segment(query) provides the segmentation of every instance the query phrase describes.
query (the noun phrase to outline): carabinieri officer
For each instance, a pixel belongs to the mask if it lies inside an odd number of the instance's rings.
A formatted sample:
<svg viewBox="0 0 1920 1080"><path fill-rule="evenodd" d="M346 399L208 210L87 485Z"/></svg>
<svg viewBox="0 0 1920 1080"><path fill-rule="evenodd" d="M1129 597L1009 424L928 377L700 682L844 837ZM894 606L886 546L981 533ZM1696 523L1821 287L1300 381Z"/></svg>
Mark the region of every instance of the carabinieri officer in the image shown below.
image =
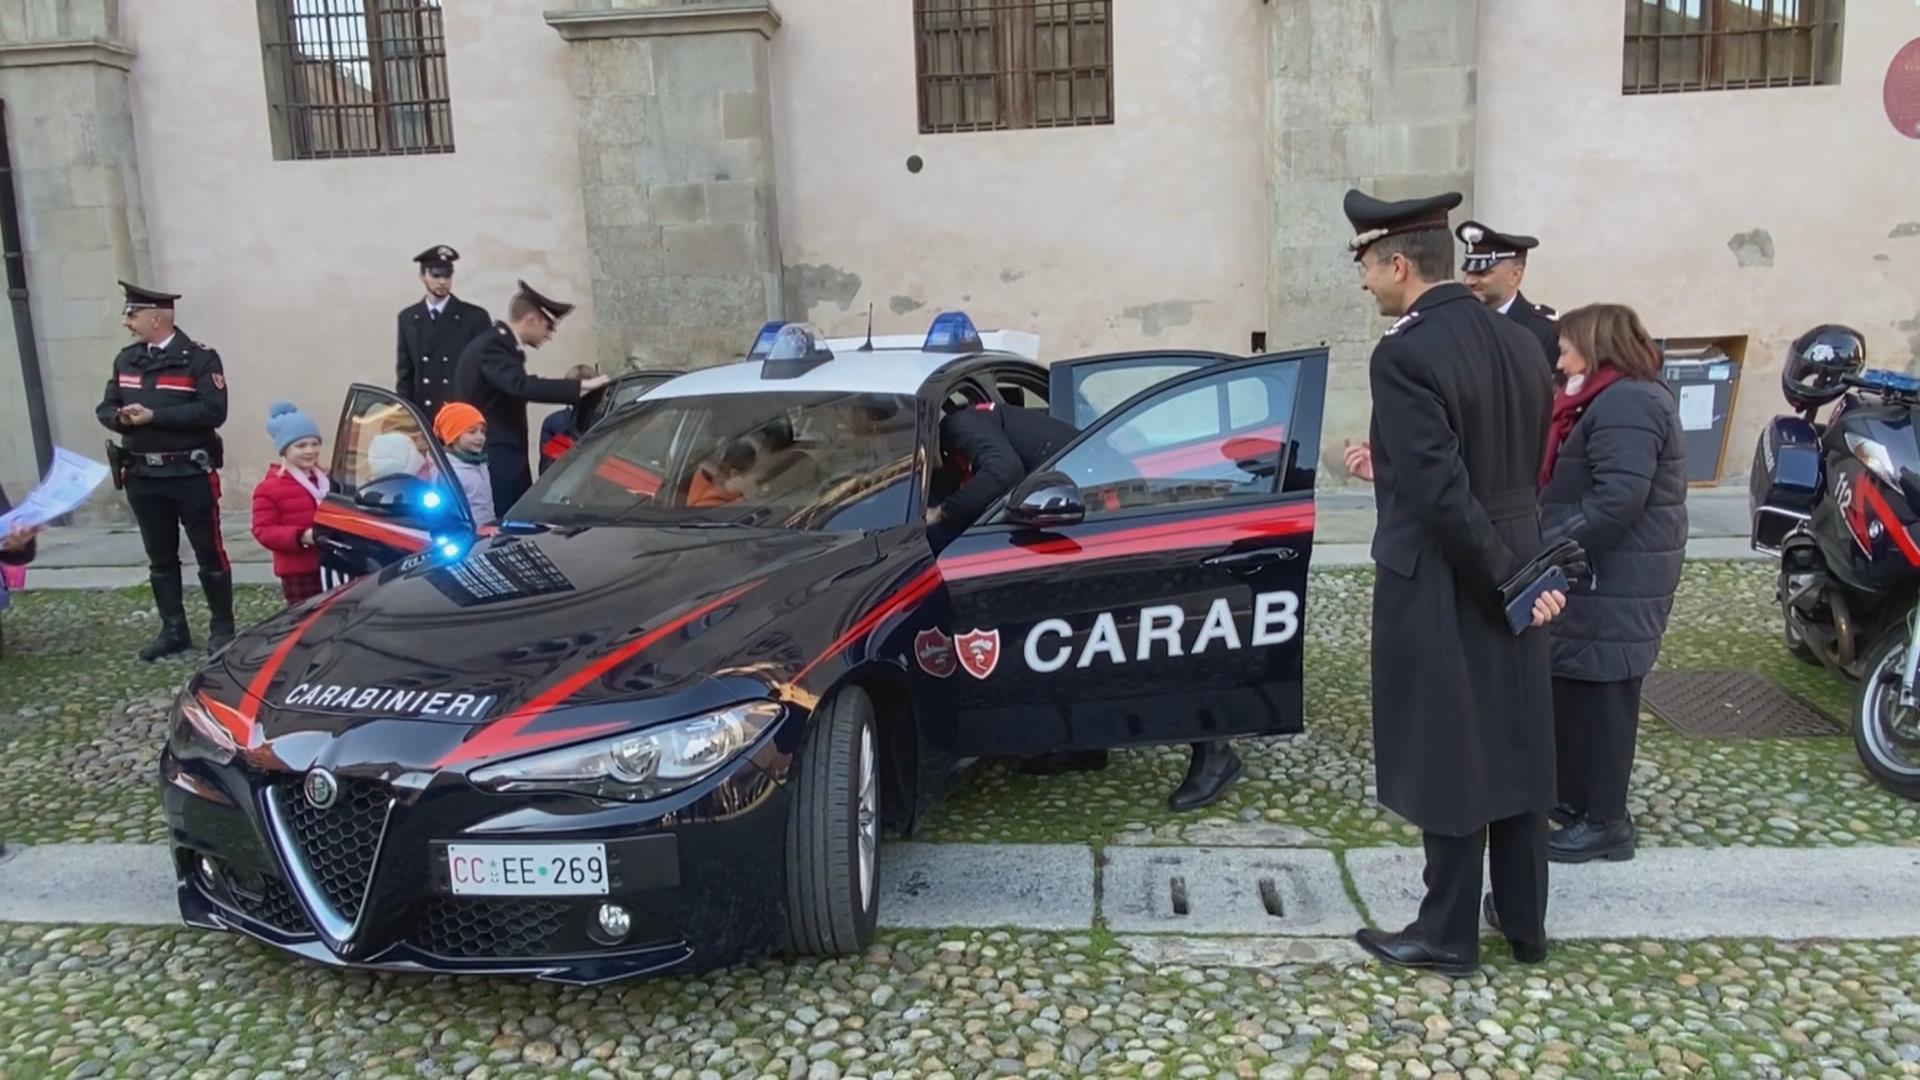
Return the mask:
<svg viewBox="0 0 1920 1080"><path fill-rule="evenodd" d="M430 423L441 407L452 400L451 392L457 362L468 343L486 334L492 320L485 309L452 295L454 268L460 254L448 245L438 245L415 256L426 296L398 313L396 392L419 408Z"/></svg>
<svg viewBox="0 0 1920 1080"><path fill-rule="evenodd" d="M1519 291L1528 265L1528 253L1540 243L1534 237L1516 234L1504 234L1475 221L1467 221L1455 231L1465 247L1461 267L1465 285L1483 304L1518 323L1541 343L1550 370L1556 369L1560 353L1557 314L1553 308L1532 303Z"/></svg>
<svg viewBox="0 0 1920 1080"><path fill-rule="evenodd" d="M178 537L183 528L193 549L210 612L209 653L216 652L234 637L232 576L220 529L219 508L222 444L217 431L227 418L227 389L220 355L174 327L174 308L179 296L122 283L124 326L137 340L118 354L96 414L103 426L121 437L121 444L108 443L108 453L116 486L124 487L149 560L150 582L161 624L159 635L138 653L142 660L151 661L194 648L185 613Z"/></svg>
<svg viewBox="0 0 1920 1080"><path fill-rule="evenodd" d="M526 349L539 349L555 334L559 321L574 309L572 304L551 300L520 280L519 291L509 303L507 322L495 322L490 332L472 341L462 354L456 370L453 399L478 407L487 423L486 453L496 512L504 518L510 507L532 486L526 404L530 401L569 405L610 382L609 376L597 375L583 380L536 377L526 371Z"/></svg>
<svg viewBox="0 0 1920 1080"><path fill-rule="evenodd" d="M1448 211L1462 202L1457 193L1391 203L1350 190L1344 208L1356 234L1349 245L1381 314L1397 318L1373 351L1368 368L1373 411L1368 454L1349 454L1349 467L1376 484L1377 524L1370 552L1377 566L1372 617L1372 720L1378 799L1424 833L1426 893L1414 923L1397 932L1362 929L1359 946L1387 963L1461 976L1477 967L1483 857L1491 863L1492 903L1517 960L1536 963L1545 957L1547 811L1555 804L1555 760L1548 635L1535 628L1513 635L1504 616L1502 583L1542 550L1536 480L1548 433L1553 384L1532 336L1454 282ZM1535 606L1536 627L1556 615L1565 595L1553 592Z"/></svg>

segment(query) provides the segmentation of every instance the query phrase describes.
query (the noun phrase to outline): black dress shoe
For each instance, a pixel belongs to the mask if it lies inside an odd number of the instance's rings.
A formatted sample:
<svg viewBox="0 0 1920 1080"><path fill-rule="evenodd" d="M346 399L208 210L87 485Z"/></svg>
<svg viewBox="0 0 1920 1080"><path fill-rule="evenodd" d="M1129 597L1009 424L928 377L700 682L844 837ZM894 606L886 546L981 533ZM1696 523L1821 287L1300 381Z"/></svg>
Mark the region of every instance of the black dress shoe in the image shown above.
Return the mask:
<svg viewBox="0 0 1920 1080"><path fill-rule="evenodd" d="M1584 818L1572 825L1551 834L1548 839L1547 854L1550 861L1560 863L1583 863L1599 859L1610 861L1629 861L1635 854L1636 831L1630 818L1612 822L1597 822L1589 818Z"/></svg>
<svg viewBox="0 0 1920 1080"><path fill-rule="evenodd" d="M1569 826L1585 815L1566 804L1557 804L1548 814L1549 820L1555 825L1563 827Z"/></svg>
<svg viewBox="0 0 1920 1080"><path fill-rule="evenodd" d="M1206 806L1217 800L1231 784L1240 778L1244 770L1241 760L1229 744L1224 742L1194 743L1187 775L1169 798L1169 808L1175 812L1186 812Z"/></svg>
<svg viewBox="0 0 1920 1080"><path fill-rule="evenodd" d="M1355 940L1363 950L1385 963L1413 969L1431 971L1453 977L1471 976L1477 969L1477 958L1444 951L1407 932L1391 933L1370 928L1364 928L1356 932Z"/></svg>
<svg viewBox="0 0 1920 1080"><path fill-rule="evenodd" d="M1025 775L1049 776L1072 772L1101 771L1108 766L1110 756L1108 751L1070 751L1047 753L1026 759L1018 766L1018 772Z"/></svg>
<svg viewBox="0 0 1920 1080"><path fill-rule="evenodd" d="M1516 962L1524 964L1538 964L1544 962L1547 956L1547 947L1543 944L1529 944L1506 938ZM1483 897L1482 911L1486 922L1491 928L1505 937L1505 932L1500 922L1492 896L1490 892Z"/></svg>

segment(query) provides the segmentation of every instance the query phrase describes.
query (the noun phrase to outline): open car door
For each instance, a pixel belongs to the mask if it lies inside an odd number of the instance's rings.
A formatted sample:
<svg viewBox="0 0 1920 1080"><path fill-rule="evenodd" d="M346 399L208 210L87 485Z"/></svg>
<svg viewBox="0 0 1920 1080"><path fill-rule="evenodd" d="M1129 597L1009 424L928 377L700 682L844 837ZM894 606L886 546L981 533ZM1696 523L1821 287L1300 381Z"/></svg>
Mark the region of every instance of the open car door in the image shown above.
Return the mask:
<svg viewBox="0 0 1920 1080"><path fill-rule="evenodd" d="M429 425L414 406L386 389L357 383L349 389L333 443L329 492L315 513L314 538L322 557L322 582L328 589L434 546L464 551L476 534L466 497Z"/></svg>
<svg viewBox="0 0 1920 1080"><path fill-rule="evenodd" d="M1226 354L1202 351L1148 351L1086 357L1055 362L1048 367L1049 413L1083 431L1103 415L1148 388L1196 369L1236 359Z"/></svg>
<svg viewBox="0 0 1920 1080"><path fill-rule="evenodd" d="M1325 348L1195 365L1114 407L940 555L939 564L951 601L958 754L1021 754L1291 733L1302 729L1302 647L1314 519L1314 488L1327 369ZM1091 384L1100 369L1089 363L1084 382Z"/></svg>

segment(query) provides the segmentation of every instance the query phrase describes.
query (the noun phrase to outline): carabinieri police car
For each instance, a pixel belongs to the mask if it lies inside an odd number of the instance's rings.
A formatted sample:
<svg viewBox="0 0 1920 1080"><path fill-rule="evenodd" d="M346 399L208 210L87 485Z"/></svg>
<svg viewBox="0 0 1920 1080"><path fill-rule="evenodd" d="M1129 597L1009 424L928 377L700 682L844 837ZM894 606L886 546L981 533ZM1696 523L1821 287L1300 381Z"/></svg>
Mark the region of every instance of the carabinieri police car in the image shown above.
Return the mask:
<svg viewBox="0 0 1920 1080"><path fill-rule="evenodd" d="M178 699L161 769L182 916L189 925L234 931L323 963L392 970L509 973L583 983L722 964L773 952L839 956L864 948L877 921L876 855L883 825L909 836L969 759L1289 733L1302 729L1301 649L1326 361L1324 349L1248 358L1196 352L1140 353L1037 364L1031 335L979 332L962 313L944 313L924 336L827 340L812 326L769 324L744 361L664 378L597 425L513 507L497 530L475 530L426 419L385 389L352 388L334 442L332 485L314 529L338 586L249 630L193 678ZM944 413L978 405L1052 411L1082 434L936 556L926 540L925 511L959 480L937 443Z"/></svg>

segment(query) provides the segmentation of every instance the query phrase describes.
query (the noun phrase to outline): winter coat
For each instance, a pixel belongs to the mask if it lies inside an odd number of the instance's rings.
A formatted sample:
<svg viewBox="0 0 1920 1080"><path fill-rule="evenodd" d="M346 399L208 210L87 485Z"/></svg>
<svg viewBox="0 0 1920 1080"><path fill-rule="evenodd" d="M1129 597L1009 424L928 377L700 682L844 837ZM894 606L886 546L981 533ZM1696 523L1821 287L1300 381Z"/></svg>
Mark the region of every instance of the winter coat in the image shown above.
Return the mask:
<svg viewBox="0 0 1920 1080"><path fill-rule="evenodd" d="M279 578L317 573L321 565L320 552L315 548L302 545L301 535L313 526L317 503L310 491L281 464L275 463L252 493L252 536L273 554L273 571Z"/></svg>
<svg viewBox="0 0 1920 1080"><path fill-rule="evenodd" d="M1537 342L1524 328L1483 305L1458 283L1443 283L1423 293L1375 347L1368 370L1374 410L1371 432L1378 520L1371 551L1378 568L1373 597L1372 708L1377 787L1381 803L1424 831L1466 837L1485 824L1555 805L1555 763L1548 639L1543 629L1511 634L1499 598L1499 584L1541 549L1537 481L1548 428L1553 388Z"/></svg>
<svg viewBox="0 0 1920 1080"><path fill-rule="evenodd" d="M470 463L460 459L449 451L449 464L464 493L476 527L497 523L497 515L493 500L489 467L486 462Z"/></svg>
<svg viewBox="0 0 1920 1080"><path fill-rule="evenodd" d="M1674 398L1662 382L1627 378L1599 392L1570 433L1541 496L1544 533L1550 542L1568 536L1586 548L1594 574L1590 585L1578 587L1569 597L1567 608L1551 625L1554 676L1582 681L1609 682L1645 676L1655 664L1680 577L1688 531L1686 446Z"/></svg>

